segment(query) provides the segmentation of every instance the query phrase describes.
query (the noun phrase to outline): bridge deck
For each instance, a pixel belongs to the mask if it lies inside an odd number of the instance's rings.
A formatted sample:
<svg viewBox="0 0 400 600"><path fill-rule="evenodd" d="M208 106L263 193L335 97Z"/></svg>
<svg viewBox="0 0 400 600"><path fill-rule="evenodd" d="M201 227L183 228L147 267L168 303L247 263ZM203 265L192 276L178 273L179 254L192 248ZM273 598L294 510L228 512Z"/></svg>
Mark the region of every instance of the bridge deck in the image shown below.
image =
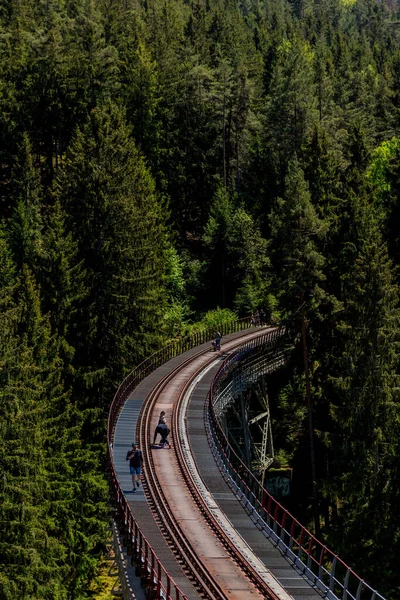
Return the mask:
<svg viewBox="0 0 400 600"><path fill-rule="evenodd" d="M192 452L195 458L198 470L204 482L219 506L254 553L266 566L288 593L297 600L314 600L321 597L317 590L312 589L310 585L289 563L276 548L253 523L222 477L217 465L214 460L208 443L204 427L204 402L217 367L208 372L194 390L188 408L187 420L189 438Z"/></svg>
<svg viewBox="0 0 400 600"><path fill-rule="evenodd" d="M141 487L133 494L132 489L132 482L126 455L132 443L136 441L136 427L139 413L144 401L152 389L161 378L171 371L187 357L198 352L198 347L176 357L149 375L130 395L119 416L114 437L114 458L117 475L121 486L126 496L131 509L140 528L159 558L164 567L169 573L181 590L191 599L200 600L200 596L183 571L165 540L151 512ZM204 347L210 347L209 342Z"/></svg>
<svg viewBox="0 0 400 600"><path fill-rule="evenodd" d="M254 525L222 478L213 458L205 435L203 415L205 398L213 375L217 367L214 368L202 380L195 389L189 405L188 422L189 438L199 471L215 500L255 553L286 589L296 600L314 600L321 597L289 564L272 544ZM118 478L137 522L142 531L157 554L165 568L171 575L177 584L190 600L201 598L185 575L166 542L147 504L142 488L133 493L126 453L136 439L136 426L139 413L143 403L151 390L160 379L188 357L200 351L198 347L176 357L152 373L131 393L122 410L116 426L113 445L115 466ZM224 340L232 339L241 336L243 332L227 335ZM202 346L207 349L211 343L207 343ZM130 578L135 576L131 568Z"/></svg>

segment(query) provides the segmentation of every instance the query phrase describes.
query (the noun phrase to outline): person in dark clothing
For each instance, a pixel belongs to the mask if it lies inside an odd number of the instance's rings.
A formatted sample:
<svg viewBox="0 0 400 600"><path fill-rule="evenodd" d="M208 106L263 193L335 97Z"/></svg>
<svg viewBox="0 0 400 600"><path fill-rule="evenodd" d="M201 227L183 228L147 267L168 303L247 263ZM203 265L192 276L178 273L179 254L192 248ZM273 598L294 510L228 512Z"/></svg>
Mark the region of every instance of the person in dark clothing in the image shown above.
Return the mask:
<svg viewBox="0 0 400 600"><path fill-rule="evenodd" d="M170 431L170 430L167 425L165 415L165 411L161 411L158 424L154 433L153 446L156 442L157 434L160 434L161 438L160 445L163 445L168 444L167 436L169 435Z"/></svg>
<svg viewBox="0 0 400 600"><path fill-rule="evenodd" d="M169 442L167 438L170 432L170 430L167 425L168 424L160 424L158 428L159 432L161 436L160 445L163 446L169 445Z"/></svg>
<svg viewBox="0 0 400 600"><path fill-rule="evenodd" d="M129 450L126 457L126 460L129 460L130 469L131 477L132 475L133 492L136 492L136 488L139 488L140 484L141 469L143 461L142 453L137 444L132 444L132 450Z"/></svg>
<svg viewBox="0 0 400 600"><path fill-rule="evenodd" d="M216 351L220 351L221 347L221 342L222 336L220 332L218 331L216 331L216 335L215 346Z"/></svg>

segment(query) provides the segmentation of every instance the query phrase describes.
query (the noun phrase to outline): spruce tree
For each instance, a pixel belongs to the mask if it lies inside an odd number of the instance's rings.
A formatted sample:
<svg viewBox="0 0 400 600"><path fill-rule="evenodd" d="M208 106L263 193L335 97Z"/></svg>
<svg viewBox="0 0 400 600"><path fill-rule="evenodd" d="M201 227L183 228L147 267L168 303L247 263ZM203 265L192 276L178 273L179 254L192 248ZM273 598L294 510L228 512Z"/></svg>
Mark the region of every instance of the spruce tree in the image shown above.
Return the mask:
<svg viewBox="0 0 400 600"><path fill-rule="evenodd" d="M399 200L400 180L400 142L397 137L393 137L390 141L384 142L374 150L369 164L366 171L367 179L372 185L376 207L382 213L382 217L384 222L385 234L388 244L390 255L396 265L400 265L400 238L398 230L398 223L400 216L400 204Z"/></svg>
<svg viewBox="0 0 400 600"><path fill-rule="evenodd" d="M281 301L284 308L289 312L297 310L302 302L313 303L320 282L324 280L323 268L325 260L319 249L319 244L326 231L326 225L317 215L314 207L311 202L309 187L304 178L304 174L296 159L289 164L289 170L285 182L285 194L284 198L278 198L270 215L271 240L278 285L282 296Z"/></svg>
<svg viewBox="0 0 400 600"><path fill-rule="evenodd" d="M82 262L85 272L85 286L88 291L79 315L76 343L77 360L87 387L92 388L94 405L105 408L108 404L113 386L133 364L145 357L160 340L160 320L163 314L164 292L164 245L165 234L160 208L155 195L153 182L131 137L121 110L115 106L109 105L93 111L83 131L78 131L66 160L66 167L58 181L58 194L67 216L67 222L77 246L77 259Z"/></svg>
<svg viewBox="0 0 400 600"><path fill-rule="evenodd" d="M20 150L13 173L13 194L16 200L10 227L10 244L14 254L14 259L20 270L25 263L33 271L38 270L40 257L42 249L42 227L41 202L43 198L39 174L34 165L29 137L25 132L22 137Z"/></svg>
<svg viewBox="0 0 400 600"><path fill-rule="evenodd" d="M54 205L47 207L45 220L39 278L42 289L42 302L43 312L48 313L52 326L52 331L65 341L67 345L65 349L68 356L67 362L72 363L74 342L76 327L77 313L87 293L84 285L85 275L83 271L82 262L78 262L77 253L77 244L72 238L71 232L66 232L65 215L57 199Z"/></svg>
<svg viewBox="0 0 400 600"><path fill-rule="evenodd" d="M306 394L305 401L307 407L310 462L309 476L311 480L314 529L318 537L319 531L318 496L317 491L317 471L313 419L313 406L311 378L314 367L308 356L314 351L308 340L313 339L314 322L318 317L319 305L323 302L324 294L320 284L326 279L323 271L325 260L319 248L326 231L326 224L317 217L316 211L312 204L309 189L297 160L293 160L289 165L288 174L285 180L285 197L278 199L270 217L274 266L277 274L276 281L279 290L281 306L289 316L293 315L291 327L297 326L301 337Z"/></svg>
<svg viewBox="0 0 400 600"><path fill-rule="evenodd" d="M42 305L48 314L52 334L47 345L49 367L46 374L45 382L49 403L45 419L45 427L47 432L46 447L47 491L50 500L48 512L53 524L53 532L63 543L64 559L63 570L64 591L71 597L80 597L95 573L100 549L104 543L107 525L107 486L104 475L103 455L104 447L100 444L93 443L87 429L91 413L76 401L77 380L79 373L74 347L79 320L78 316L87 293L84 287L85 273L82 269L82 264L77 262L77 246L70 233L65 232L65 216L57 200L54 205L47 208L41 265L39 276L43 290Z"/></svg>
<svg viewBox="0 0 400 600"><path fill-rule="evenodd" d="M2 575L0 579L1 597L7 599L14 598L16 594L25 599L67 598L63 592L62 569L65 554L62 543L54 534L49 511L50 502L46 458L47 431L45 425L49 403L45 383L47 369L51 369L48 359L47 349L49 330L47 321L41 315L38 291L31 273L25 265L19 277L13 275L9 253L2 234L0 243L2 278L3 287L0 292L2 300L0 309L1 327L0 362L3 367L0 371L0 435L3 450L0 460L0 506L1 518L0 553L2 557Z"/></svg>
<svg viewBox="0 0 400 600"><path fill-rule="evenodd" d="M349 200L352 216L352 241L344 241L341 252L345 254L347 269L342 268L341 280L343 309L336 315L335 344L330 361L331 369L325 384L325 395L329 400L333 429L330 435L330 465L329 478L324 485L325 492L330 499L335 498L332 529L335 535L335 545L339 544L345 555L359 560L365 572L366 565L382 564L375 568L371 566L370 576L377 585L385 568L377 557L397 535L399 523L392 518L398 498L395 490L399 475L398 462L399 401L397 391L399 328L398 289L393 279L392 266L382 234L380 221L376 213L363 196L357 197L353 194Z"/></svg>
<svg viewBox="0 0 400 600"><path fill-rule="evenodd" d="M308 44L297 38L290 40L283 40L278 50L270 82L270 91L266 100L265 119L265 155L274 168L282 190L287 170L288 164L295 153L298 157L311 137L314 125L318 118L313 69L313 57Z"/></svg>
<svg viewBox="0 0 400 600"><path fill-rule="evenodd" d="M233 305L244 314L256 309L265 308L270 314L274 301L270 293L269 260L267 253L267 242L262 236L254 220L237 201L237 197L231 198L221 186L216 193L210 216L204 231L203 238L207 268L208 288L212 290L212 296L207 298L211 306L217 306L225 307Z"/></svg>

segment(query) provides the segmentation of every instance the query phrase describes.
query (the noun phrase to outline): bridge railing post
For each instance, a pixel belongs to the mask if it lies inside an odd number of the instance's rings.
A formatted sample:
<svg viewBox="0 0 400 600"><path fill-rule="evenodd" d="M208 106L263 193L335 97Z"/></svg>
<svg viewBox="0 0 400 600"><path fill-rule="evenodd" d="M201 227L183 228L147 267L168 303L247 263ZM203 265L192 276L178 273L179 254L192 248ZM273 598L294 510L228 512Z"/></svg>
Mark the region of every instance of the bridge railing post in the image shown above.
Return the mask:
<svg viewBox="0 0 400 600"><path fill-rule="evenodd" d="M329 589L332 591L334 591L335 581L335 572L337 561L337 556L335 555L333 559L330 574Z"/></svg>
<svg viewBox="0 0 400 600"><path fill-rule="evenodd" d="M347 600L348 598L348 587L350 575L350 569L347 569L347 570L344 581L343 588L343 600Z"/></svg>

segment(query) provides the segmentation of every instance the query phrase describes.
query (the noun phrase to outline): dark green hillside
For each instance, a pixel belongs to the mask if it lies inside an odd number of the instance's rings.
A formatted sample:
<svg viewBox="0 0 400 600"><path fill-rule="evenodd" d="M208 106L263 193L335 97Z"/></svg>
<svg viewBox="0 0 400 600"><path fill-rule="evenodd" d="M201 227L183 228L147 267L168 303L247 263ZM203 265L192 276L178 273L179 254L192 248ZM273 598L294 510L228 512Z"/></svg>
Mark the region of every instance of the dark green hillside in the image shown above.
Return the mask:
<svg viewBox="0 0 400 600"><path fill-rule="evenodd" d="M307 323L308 375L315 432L317 493L321 536L387 597L400 596L396 557L400 549L400 409L398 393L400 215L400 6L369 0L2 0L0 7L0 513L0 598L35 600L85 599L106 537L107 487L104 472L106 416L116 385L135 364L212 309L229 308L243 315L262 306L271 318L299 311ZM276 384L287 420L291 402L304 403L305 370L302 366ZM312 486L303 500L311 518ZM308 425L298 418L300 431L290 433L299 440Z"/></svg>

